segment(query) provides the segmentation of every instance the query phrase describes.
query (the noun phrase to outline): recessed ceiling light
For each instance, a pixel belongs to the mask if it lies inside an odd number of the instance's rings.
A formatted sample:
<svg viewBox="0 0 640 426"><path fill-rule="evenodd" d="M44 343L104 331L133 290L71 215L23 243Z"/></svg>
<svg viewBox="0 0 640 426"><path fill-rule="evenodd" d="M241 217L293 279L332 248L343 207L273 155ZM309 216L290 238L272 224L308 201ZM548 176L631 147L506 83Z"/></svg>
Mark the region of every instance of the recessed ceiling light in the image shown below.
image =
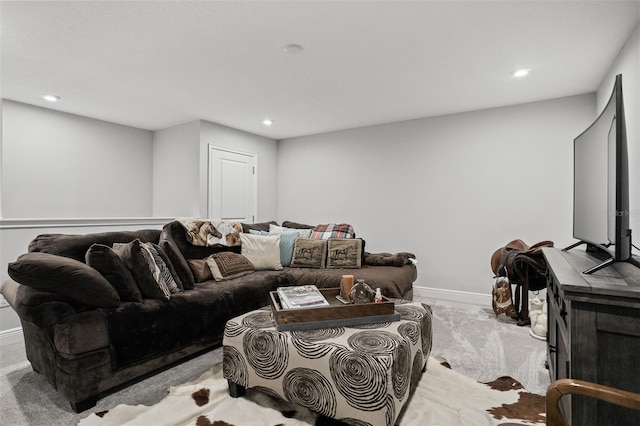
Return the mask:
<svg viewBox="0 0 640 426"><path fill-rule="evenodd" d="M45 100L49 102L58 102L60 99L60 97L56 95L52 94L41 94L41 97Z"/></svg>
<svg viewBox="0 0 640 426"><path fill-rule="evenodd" d="M284 52L288 54L292 54L293 55L302 53L303 49L302 45L296 44L288 44L284 46Z"/></svg>
<svg viewBox="0 0 640 426"><path fill-rule="evenodd" d="M520 78L525 76L528 75L528 74L530 70L525 68L521 68L514 71L512 73L513 76L516 77Z"/></svg>
<svg viewBox="0 0 640 426"><path fill-rule="evenodd" d="M263 119L263 124L266 126L271 126L273 123L273 121L269 119L265 119L264 121Z"/></svg>

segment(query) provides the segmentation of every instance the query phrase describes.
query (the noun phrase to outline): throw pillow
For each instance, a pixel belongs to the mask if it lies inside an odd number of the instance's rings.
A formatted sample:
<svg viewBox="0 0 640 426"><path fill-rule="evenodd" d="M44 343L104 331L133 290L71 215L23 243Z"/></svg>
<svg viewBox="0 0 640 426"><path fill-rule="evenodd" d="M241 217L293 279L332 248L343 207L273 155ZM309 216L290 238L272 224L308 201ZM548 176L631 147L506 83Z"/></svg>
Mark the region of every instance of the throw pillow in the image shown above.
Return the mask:
<svg viewBox="0 0 640 426"><path fill-rule="evenodd" d="M129 270L132 274L141 293L143 298L154 299L163 299L167 300L168 296L161 290L157 283L149 266L149 263L145 257L146 250L143 251L142 244L138 238L128 243L114 243L113 249L122 259ZM150 255L146 254L147 258Z"/></svg>
<svg viewBox="0 0 640 426"><path fill-rule="evenodd" d="M326 268L361 268L362 263L362 251L363 243L361 239L357 238L331 238L327 240L327 259Z"/></svg>
<svg viewBox="0 0 640 426"><path fill-rule="evenodd" d="M108 280L118 293L121 301L142 302L142 296L132 275L121 258L108 246L101 244L93 244L86 253L85 257L85 261L87 265L92 267L102 274Z"/></svg>
<svg viewBox="0 0 640 426"><path fill-rule="evenodd" d="M293 229L292 232L287 231L281 232L270 232L251 230L248 232L253 235L281 235L280 246L280 262L283 267L287 267L290 266L293 252L293 248L295 240L300 234L297 229ZM310 230L301 230L304 232L310 233ZM281 228L284 229L290 229L288 228Z"/></svg>
<svg viewBox="0 0 640 426"><path fill-rule="evenodd" d="M203 259L188 259L187 261L192 272L196 283L201 283L213 279L212 271L207 264L207 258Z"/></svg>
<svg viewBox="0 0 640 426"><path fill-rule="evenodd" d="M269 234L279 234L292 232L297 233L299 237L305 238L309 238L313 229L302 229L290 228L274 225L269 226Z"/></svg>
<svg viewBox="0 0 640 426"><path fill-rule="evenodd" d="M290 267L324 268L326 259L327 247L327 240L318 240L303 238L296 238L294 245L293 255Z"/></svg>
<svg viewBox="0 0 640 426"><path fill-rule="evenodd" d="M170 297L170 291L167 285L162 281L159 278L160 273L158 268L153 259L153 255L152 254L144 243L141 243L141 249L143 257L147 267L149 270L157 287L159 288L163 295L161 298L168 301Z"/></svg>
<svg viewBox="0 0 640 426"><path fill-rule="evenodd" d="M283 268L280 260L280 247L281 235L256 235L240 233L241 243L241 254L247 258L254 266L256 270L280 270Z"/></svg>
<svg viewBox="0 0 640 426"><path fill-rule="evenodd" d="M165 262L160 253L160 248L156 245L152 243L143 243L143 248L147 249L151 256L151 260L149 264L151 270L153 266L154 274L154 278L158 284L162 288L166 287L170 294L180 293L181 291L172 275L168 266Z"/></svg>
<svg viewBox="0 0 640 426"><path fill-rule="evenodd" d="M159 244L169 258L179 279L182 286L183 290L189 290L194 288L194 278L190 266L176 245L173 240L169 239L163 230L160 237Z"/></svg>
<svg viewBox="0 0 640 426"><path fill-rule="evenodd" d="M293 254L294 247L296 239L299 238L299 234L296 232L285 232L280 235L280 262L283 267L287 267L291 265Z"/></svg>
<svg viewBox="0 0 640 426"><path fill-rule="evenodd" d="M214 279L217 281L227 280L249 274L255 271L254 265L243 255L231 252L220 252L212 255L205 260L210 269Z"/></svg>
<svg viewBox="0 0 640 426"><path fill-rule="evenodd" d="M169 271L178 288L181 291L185 289L175 267L174 266L172 261L167 252L161 247L157 244L153 243L150 243L155 249L158 253Z"/></svg>
<svg viewBox="0 0 640 426"><path fill-rule="evenodd" d="M110 308L119 306L120 299L116 290L105 277L93 268L77 260L47 253L33 252L23 254L14 262L8 263L8 275L17 282L31 288L55 293L63 295L88 306L98 308Z"/></svg>
<svg viewBox="0 0 640 426"><path fill-rule="evenodd" d="M355 238L355 232L352 226L348 224L339 224L331 223L323 225L318 225L312 230L311 238L316 239L343 238Z"/></svg>

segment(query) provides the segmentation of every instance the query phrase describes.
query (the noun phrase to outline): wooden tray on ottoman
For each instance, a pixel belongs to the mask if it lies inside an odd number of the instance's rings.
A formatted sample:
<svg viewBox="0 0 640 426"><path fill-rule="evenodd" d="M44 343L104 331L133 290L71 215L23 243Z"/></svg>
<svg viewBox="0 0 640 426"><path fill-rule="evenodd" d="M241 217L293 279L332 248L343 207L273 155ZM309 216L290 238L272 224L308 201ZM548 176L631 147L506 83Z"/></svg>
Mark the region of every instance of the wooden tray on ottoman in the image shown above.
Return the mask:
<svg viewBox="0 0 640 426"><path fill-rule="evenodd" d="M286 309L282 307L277 291L270 291L270 303L277 331L304 330L337 327L396 321L400 320L400 314L395 312L394 303L383 297L383 301L379 303L357 304L344 304L335 298L340 294L340 288L321 288L320 291L328 302L330 306L323 306L304 308Z"/></svg>

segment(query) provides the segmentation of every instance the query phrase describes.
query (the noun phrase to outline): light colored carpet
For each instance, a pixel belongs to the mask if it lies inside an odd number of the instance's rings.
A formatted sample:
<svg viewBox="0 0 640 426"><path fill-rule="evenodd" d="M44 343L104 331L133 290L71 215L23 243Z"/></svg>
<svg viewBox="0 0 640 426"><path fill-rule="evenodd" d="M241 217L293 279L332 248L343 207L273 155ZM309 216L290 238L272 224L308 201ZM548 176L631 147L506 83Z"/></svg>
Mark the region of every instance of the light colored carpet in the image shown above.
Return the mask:
<svg viewBox="0 0 640 426"><path fill-rule="evenodd" d="M490 381L502 375L510 376L519 381L530 392L543 395L550 383L549 373L545 366L547 347L546 341L535 340L529 333L530 327L518 327L514 320L503 315L497 319L491 307L437 300L426 301L433 308L433 323L434 343L432 354L443 357L447 360L454 370L481 382Z"/></svg>
<svg viewBox="0 0 640 426"><path fill-rule="evenodd" d="M432 356L441 356L448 360L454 370L476 381L487 382L501 376L510 376L519 381L529 392L543 395L549 383L548 371L544 367L546 352L546 343L529 337L529 327L518 327L512 319L496 318L490 306L481 306L438 300L420 299L433 307L434 319L433 330L434 336ZM21 343L0 347L0 423L15 425L74 425L95 411L107 411L120 404L135 405L154 405L167 396L169 387L176 386L195 380L222 360L222 350L212 351L128 387L99 400L95 409L77 414L72 411L67 401L57 394L39 374L33 372L24 354L24 347Z"/></svg>

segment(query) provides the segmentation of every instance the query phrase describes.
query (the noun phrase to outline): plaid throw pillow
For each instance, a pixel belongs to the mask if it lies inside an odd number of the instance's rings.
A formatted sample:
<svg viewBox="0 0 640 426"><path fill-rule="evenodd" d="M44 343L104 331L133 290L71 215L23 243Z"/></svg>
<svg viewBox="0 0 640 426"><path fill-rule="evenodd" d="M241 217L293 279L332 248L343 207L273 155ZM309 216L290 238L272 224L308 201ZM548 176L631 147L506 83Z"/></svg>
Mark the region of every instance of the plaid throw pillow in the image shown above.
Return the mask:
<svg viewBox="0 0 640 426"><path fill-rule="evenodd" d="M311 235L311 239L318 239L341 238L355 238L355 232L352 226L348 224L340 224L330 223L332 224L318 225L313 228Z"/></svg>

